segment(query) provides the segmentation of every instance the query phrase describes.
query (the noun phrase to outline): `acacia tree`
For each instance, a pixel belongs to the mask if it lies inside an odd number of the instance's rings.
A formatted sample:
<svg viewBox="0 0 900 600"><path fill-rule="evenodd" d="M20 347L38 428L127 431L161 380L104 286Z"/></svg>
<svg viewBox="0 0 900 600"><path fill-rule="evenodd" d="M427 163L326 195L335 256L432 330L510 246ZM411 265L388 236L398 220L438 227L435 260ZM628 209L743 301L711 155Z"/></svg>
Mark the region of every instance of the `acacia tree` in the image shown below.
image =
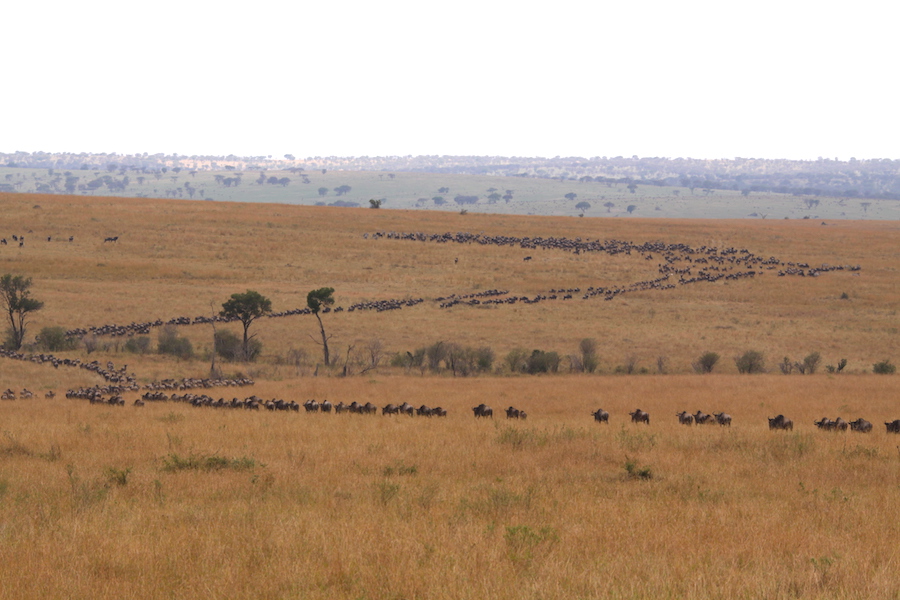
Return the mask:
<svg viewBox="0 0 900 600"><path fill-rule="evenodd" d="M28 314L41 309L45 303L30 297L30 287L33 280L20 275L5 274L0 280L0 297L7 312L11 328L9 342L13 350L19 350L24 342Z"/></svg>
<svg viewBox="0 0 900 600"><path fill-rule="evenodd" d="M243 325L243 338L242 351L245 359L250 356L249 347L249 341L254 336L248 336L248 330L253 321L271 311L271 301L255 291L249 290L245 293L237 293L232 295L230 299L223 304L220 315L226 318L240 320Z"/></svg>
<svg viewBox="0 0 900 600"><path fill-rule="evenodd" d="M327 367L330 363L328 343L329 336L327 336L320 316L320 312L323 308L334 304L334 296L333 298L334 289L329 287L324 287L309 292L307 298L307 304L319 322L324 356L324 362Z"/></svg>

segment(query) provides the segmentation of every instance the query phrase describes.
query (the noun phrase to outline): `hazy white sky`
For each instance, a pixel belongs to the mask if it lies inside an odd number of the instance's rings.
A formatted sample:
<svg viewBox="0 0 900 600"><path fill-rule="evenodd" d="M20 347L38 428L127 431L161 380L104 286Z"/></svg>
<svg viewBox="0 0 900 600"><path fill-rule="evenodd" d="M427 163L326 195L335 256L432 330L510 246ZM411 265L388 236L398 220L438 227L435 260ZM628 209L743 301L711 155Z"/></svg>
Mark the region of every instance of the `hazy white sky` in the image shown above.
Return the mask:
<svg viewBox="0 0 900 600"><path fill-rule="evenodd" d="M396 155L621 156L817 158L899 158L897 10L890 1L690 0L513 2L492 0L441 2L386 0L257 1L250 3L197 0L143 2L50 0L14 3L3 8L0 150L90 152L326 156Z"/></svg>

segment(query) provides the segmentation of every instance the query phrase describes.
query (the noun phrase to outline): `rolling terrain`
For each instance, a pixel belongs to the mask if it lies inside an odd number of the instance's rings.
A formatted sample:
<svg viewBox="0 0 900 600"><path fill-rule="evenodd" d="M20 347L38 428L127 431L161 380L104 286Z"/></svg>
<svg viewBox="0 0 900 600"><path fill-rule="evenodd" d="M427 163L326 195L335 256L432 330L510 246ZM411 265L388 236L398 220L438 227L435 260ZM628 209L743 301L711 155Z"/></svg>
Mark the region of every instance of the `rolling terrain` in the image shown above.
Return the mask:
<svg viewBox="0 0 900 600"><path fill-rule="evenodd" d="M43 351L34 338L45 326L72 329L151 324L137 335L85 334L75 349L54 351L55 357L123 368L142 389L124 391L125 407L65 397L66 390L108 383L92 370L0 357L0 389L33 390L34 399L0 400L0 598L59 597L407 598L788 597L898 598L898 439L882 423L900 418L900 378L872 374L873 364L900 357L897 322L900 232L896 221L631 219L585 218L76 196L0 193L0 272L31 276L33 296L46 303L29 325L24 358ZM321 316L338 364L323 366L316 319L305 313L261 318L251 326L263 349L255 363L217 362L225 377L251 376L254 386L187 390L217 399L247 398L444 406L447 418L238 410L164 400L131 406L153 381L209 376L213 326L195 319L215 315L231 294L254 289L271 299L276 314L304 308L309 290L334 287L337 309ZM401 358L438 343L492 351L491 370L467 377L404 364ZM516 350L556 352L561 358L558 374L512 374L507 359ZM164 321L187 316L176 332L192 342L193 359L153 353ZM678 425L676 411L729 412L732 427ZM873 433L818 431L813 420L838 417L872 421ZM599 364L596 373L571 372L584 337L597 340ZM816 375L782 374L777 365L817 352L823 357ZM734 359L750 349L764 354L767 374L739 375ZM692 366L705 351L721 355L712 374L697 375ZM770 431L766 419L781 413L795 421L793 431ZM483 402L494 407L493 419L474 419L471 408ZM150 353L126 352L127 341L148 337ZM648 410L650 425L630 423L628 411ZM508 405L528 411L526 421L504 419ZM590 414L602 406L611 413L610 424L596 424ZM377 367L366 356L370 348L381 349ZM385 300L399 301L400 308L377 310ZM848 359L840 375L824 370ZM240 334L235 322L216 325Z"/></svg>

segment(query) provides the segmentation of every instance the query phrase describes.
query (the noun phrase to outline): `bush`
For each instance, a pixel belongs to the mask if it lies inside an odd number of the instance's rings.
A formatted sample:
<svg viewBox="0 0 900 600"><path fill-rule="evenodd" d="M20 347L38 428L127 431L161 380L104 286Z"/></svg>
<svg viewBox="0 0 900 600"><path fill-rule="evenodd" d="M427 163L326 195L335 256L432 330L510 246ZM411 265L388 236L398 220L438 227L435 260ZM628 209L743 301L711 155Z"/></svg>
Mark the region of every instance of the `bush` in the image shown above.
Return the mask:
<svg viewBox="0 0 900 600"><path fill-rule="evenodd" d="M735 358L735 363L738 369L739 373L746 374L756 374L765 372L765 363L763 353L758 351L750 350L740 356Z"/></svg>
<svg viewBox="0 0 900 600"><path fill-rule="evenodd" d="M889 360L885 360L880 362L873 365L873 372L877 374L894 374L896 371L896 366L892 364Z"/></svg>
<svg viewBox="0 0 900 600"><path fill-rule="evenodd" d="M74 350L77 346L78 340L74 338L67 338L66 331L63 327L55 326L42 328L37 338L37 343L38 347L46 351L52 352L57 351Z"/></svg>
<svg viewBox="0 0 900 600"><path fill-rule="evenodd" d="M166 325L159 331L158 340L157 353L162 354L172 355L182 359L189 359L193 357L193 349L190 340L178 336L177 329L174 325Z"/></svg>
<svg viewBox="0 0 900 600"><path fill-rule="evenodd" d="M710 373L712 372L720 357L716 352L706 352L697 359L692 365L694 369L697 373Z"/></svg>
<svg viewBox="0 0 900 600"><path fill-rule="evenodd" d="M516 373L525 372L528 356L527 350L521 348L517 348L510 351L505 358L504 361L511 372Z"/></svg>
<svg viewBox="0 0 900 600"><path fill-rule="evenodd" d="M533 350L532 354L527 359L525 365L525 369L529 374L544 373L550 372L555 373L558 371L560 360L558 353L554 352L547 352L539 350Z"/></svg>
<svg viewBox="0 0 900 600"><path fill-rule="evenodd" d="M814 374L818 368L822 358L818 352L813 352L804 358L802 363L798 364L798 370L800 370L801 374Z"/></svg>
<svg viewBox="0 0 900 600"><path fill-rule="evenodd" d="M592 373L595 372L599 365L599 359L597 355L597 342L592 338L586 338L581 340L579 347L581 354L581 367L584 372Z"/></svg>
<svg viewBox="0 0 900 600"><path fill-rule="evenodd" d="M124 351L137 354L147 354L150 350L150 345L151 339L147 336L136 336L128 339L124 345Z"/></svg>
<svg viewBox="0 0 900 600"><path fill-rule="evenodd" d="M251 338L248 343L248 356L244 356L242 339L234 333L228 330L220 330L215 333L214 340L214 347L216 354L225 359L231 361L245 361L252 362L260 355L262 348L262 343L255 338Z"/></svg>

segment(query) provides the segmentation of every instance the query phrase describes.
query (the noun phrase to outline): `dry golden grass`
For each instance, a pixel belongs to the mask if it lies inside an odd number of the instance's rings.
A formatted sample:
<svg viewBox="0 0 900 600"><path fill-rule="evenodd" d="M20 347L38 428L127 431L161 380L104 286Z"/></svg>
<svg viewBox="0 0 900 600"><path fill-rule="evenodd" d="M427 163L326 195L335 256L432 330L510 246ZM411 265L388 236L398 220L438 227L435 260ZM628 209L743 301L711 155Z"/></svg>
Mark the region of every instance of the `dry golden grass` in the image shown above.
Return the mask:
<svg viewBox="0 0 900 600"><path fill-rule="evenodd" d="M314 379L256 386L260 395L368 400L380 405L401 399L449 407L447 419L228 411L167 404L113 409L74 400L4 402L0 451L0 597L350 598L797 597L896 598L898 593L898 440L879 427L871 435L816 432L811 422L822 415L879 418L896 412L897 378L850 376L797 379L780 376L735 376L563 377L452 380L441 378ZM732 428L677 426L675 411L724 409L736 417ZM220 470L166 470L174 455L180 459L217 457L228 463ZM769 432L765 418L783 411L797 423L794 432ZM493 421L475 421L469 408L485 400L499 413ZM527 422L506 422L499 410L511 403L530 412ZM651 426L630 425L626 413L638 406L651 412ZM589 413L601 405L612 413L610 426L593 424Z"/></svg>
<svg viewBox="0 0 900 600"><path fill-rule="evenodd" d="M275 311L303 307L308 290L325 286L335 287L338 304L386 298L422 297L429 301L414 308L384 313L361 312L327 316L326 323L337 355L378 336L390 352L406 351L442 340L473 346L490 345L500 357L515 347L550 349L565 355L576 352L579 339L592 336L601 342L601 371L610 372L630 357L653 372L658 356L666 356L670 372L687 373L700 353L713 350L722 356L718 370L735 372L732 357L751 349L764 352L772 369L785 355L797 360L816 350L828 364L847 357L850 372L870 371L872 363L897 356L900 349L897 321L900 300L897 264L900 237L897 222L747 221L653 221L444 214L380 210L20 195L0 195L4 216L2 237L26 232L26 247L0 246L0 270L33 276L35 296L47 302L30 329L33 336L44 325L74 327L211 314L232 293L253 288L273 299ZM609 302L596 299L491 308L438 309L432 298L497 288L528 296L554 288L623 284L656 277L655 263L635 258L476 246L363 239L362 233L375 231L472 232L526 236L557 236L731 246L795 262L862 265L860 276L836 271L817 278L780 278L771 273L753 280L684 286L669 291L633 293ZM265 345L263 367L296 347L318 357L314 319L299 316L259 321L256 331ZM211 328L198 326L181 329L201 351L210 346ZM169 370L197 376L204 370L200 365L168 365ZM138 359L103 355L99 359L138 365ZM110 235L119 235L118 245L102 243Z"/></svg>
<svg viewBox="0 0 900 600"><path fill-rule="evenodd" d="M632 355L653 369L657 356L667 356L672 375L449 378L408 375L383 368L360 377L309 377L275 360L294 347L316 354L314 321L304 316L262 320L254 327L266 347L260 364L226 366L255 375L254 388L210 391L214 397L247 396L444 405L451 413L444 419L235 412L168 404L114 408L68 399L0 401L0 598L592 598L596 597L785 598L791 597L900 598L898 536L900 437L886 434L882 422L900 417L900 378L859 374L884 357L897 360L897 223L721 222L508 217L257 205L0 195L1 237L25 233L26 247L0 246L0 270L33 276L35 296L47 302L30 327L32 335L45 325L81 326L208 314L234 292L255 289L273 299L276 311L303 306L309 289L332 286L341 305L368 299L439 296L500 288L531 295L551 288L625 283L654 276L654 268L640 260L501 248L363 240L364 231L479 232L733 246L798 262L863 265L859 278L843 271L805 279L774 277L637 294L622 298L488 309L437 309L432 302L400 311L327 315L336 352L378 336L389 351L405 351L440 340L493 347L499 355L518 346L574 353L581 337L597 337L605 374ZM763 350L770 364L819 350L827 364L848 357L851 375L735 376L731 356L749 349ZM0 387L44 392L101 383L87 371L0 359ZM141 381L206 373L208 362L126 354L114 346L89 358L129 365ZM699 409L733 414L732 429L679 427L674 412ZM817 432L813 419L839 416L873 421L870 435ZM691 361L707 349L722 354L721 375L689 375ZM782 412L795 421L794 432L770 432L764 419ZM209 326L180 327L200 351L209 344ZM476 421L469 409L482 401L495 407L494 421ZM627 412L639 407L652 413L650 427L628 424ZM529 411L527 422L507 422L500 411L511 404ZM601 406L613 414L610 426L593 424L590 413Z"/></svg>

